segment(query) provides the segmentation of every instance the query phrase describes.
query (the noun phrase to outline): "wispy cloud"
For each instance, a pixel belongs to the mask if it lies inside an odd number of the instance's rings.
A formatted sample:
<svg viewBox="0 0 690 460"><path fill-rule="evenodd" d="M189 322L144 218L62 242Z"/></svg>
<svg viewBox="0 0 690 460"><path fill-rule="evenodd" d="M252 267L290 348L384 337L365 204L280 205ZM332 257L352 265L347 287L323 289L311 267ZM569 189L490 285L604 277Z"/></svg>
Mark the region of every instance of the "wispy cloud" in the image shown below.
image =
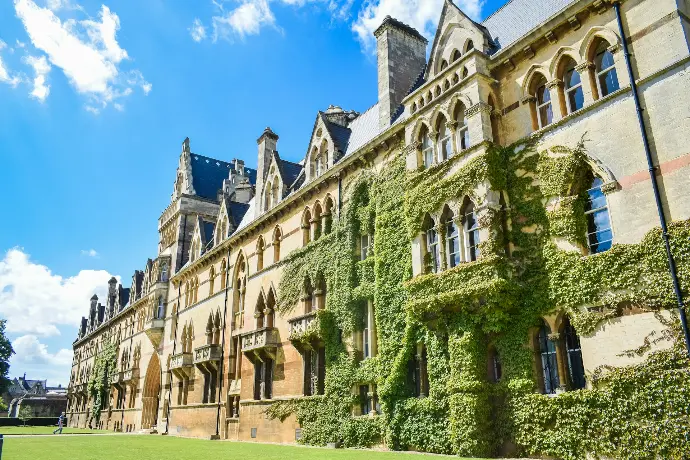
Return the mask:
<svg viewBox="0 0 690 460"><path fill-rule="evenodd" d="M90 257L95 258L99 256L99 254L96 250L92 249L88 249L90 250L81 250L81 255ZM120 110L122 109L117 109Z"/></svg>
<svg viewBox="0 0 690 460"><path fill-rule="evenodd" d="M188 29L192 38L196 42L200 42L206 38L206 28L198 18L195 18L191 27Z"/></svg>
<svg viewBox="0 0 690 460"><path fill-rule="evenodd" d="M250 35L258 35L266 26L280 29L271 7L275 2L300 8L309 4L327 8L333 20L350 22L353 14L354 0L212 0L219 12L211 18L213 29L212 40L225 39L231 42L238 38L242 39ZM387 14L414 27L429 38L433 36L445 0L364 0L351 25L352 30L361 43L364 50L372 51L375 40L372 33L380 26ZM456 0L456 4L471 18L479 20L485 0ZM195 19L190 31L193 40L199 42L206 38L206 30L199 19ZM233 7L226 9L227 3Z"/></svg>
<svg viewBox="0 0 690 460"><path fill-rule="evenodd" d="M248 35L254 35L258 34L263 26L275 24L275 18L269 6L268 0L244 0L239 6L212 18L213 30L213 40L215 41L221 38L232 40L233 37L243 38Z"/></svg>
<svg viewBox="0 0 690 460"><path fill-rule="evenodd" d="M0 40L0 82L9 84L10 86L15 87L21 82L21 78L16 75L13 76L8 69L3 61L2 56L2 52L7 46L4 41Z"/></svg>
<svg viewBox="0 0 690 460"><path fill-rule="evenodd" d="M66 9L84 11L80 5L64 0L51 0L46 7L41 7L31 0L14 0L15 10L35 48L45 53L51 65L61 69L77 92L86 95L91 112L96 113L115 101L131 94L133 88L139 87L146 92L150 90L150 85L137 70L123 70L121 65L130 58L127 51L121 47L116 38L120 25L119 17L105 5L101 6L97 20L88 19L80 20L70 19L62 21L57 12ZM36 81L34 81L34 97L41 93L42 87L36 92Z"/></svg>
<svg viewBox="0 0 690 460"><path fill-rule="evenodd" d="M25 56L24 61L34 69L35 76L33 80L33 88L30 95L43 103L50 93L50 87L46 82L46 75L50 72L51 68L45 56L38 57L30 56Z"/></svg>
<svg viewBox="0 0 690 460"><path fill-rule="evenodd" d="M433 38L445 0L366 0L352 28L365 50L373 50L375 41L373 34L387 16L389 15L415 28L428 38ZM460 9L473 19L478 20L485 0L460 0L455 2Z"/></svg>

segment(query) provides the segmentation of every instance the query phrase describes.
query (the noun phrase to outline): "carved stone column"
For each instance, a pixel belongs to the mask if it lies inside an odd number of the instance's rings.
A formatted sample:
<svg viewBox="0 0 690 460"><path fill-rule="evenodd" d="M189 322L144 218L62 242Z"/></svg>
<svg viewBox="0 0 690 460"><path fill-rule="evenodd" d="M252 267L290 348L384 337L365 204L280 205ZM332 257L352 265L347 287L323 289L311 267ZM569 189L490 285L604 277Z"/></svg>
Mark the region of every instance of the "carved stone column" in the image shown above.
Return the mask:
<svg viewBox="0 0 690 460"><path fill-rule="evenodd" d="M566 112L567 114L563 89L564 85L563 80L555 79L548 82L546 86L550 93L551 99L553 118L552 122L555 123L561 120Z"/></svg>
<svg viewBox="0 0 690 460"><path fill-rule="evenodd" d="M579 74L581 79L584 99L584 106L586 107L592 103L597 99L595 97L597 93L596 86L596 81L594 77L594 63L586 61L576 66L575 69Z"/></svg>

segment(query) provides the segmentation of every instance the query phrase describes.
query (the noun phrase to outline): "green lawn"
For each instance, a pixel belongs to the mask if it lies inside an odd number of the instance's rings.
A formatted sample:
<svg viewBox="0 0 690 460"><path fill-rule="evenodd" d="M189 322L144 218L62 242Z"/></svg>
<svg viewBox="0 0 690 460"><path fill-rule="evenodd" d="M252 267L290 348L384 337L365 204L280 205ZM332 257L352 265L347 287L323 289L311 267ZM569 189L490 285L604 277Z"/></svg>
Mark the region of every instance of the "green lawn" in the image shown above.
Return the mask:
<svg viewBox="0 0 690 460"><path fill-rule="evenodd" d="M18 435L41 434L51 434L58 426L28 426L24 427L20 426L14 426L12 427L0 427L0 434L9 435ZM66 434L91 433L99 432L100 431L86 429L72 428L63 428L63 433Z"/></svg>
<svg viewBox="0 0 690 460"><path fill-rule="evenodd" d="M115 435L111 436L82 436L5 438L2 460L51 460L58 459L81 460L188 460L194 458L219 458L233 460L313 460L320 459L353 460L413 460L421 457L404 453L325 449L259 444L200 440L148 435ZM459 457L447 457L455 459Z"/></svg>

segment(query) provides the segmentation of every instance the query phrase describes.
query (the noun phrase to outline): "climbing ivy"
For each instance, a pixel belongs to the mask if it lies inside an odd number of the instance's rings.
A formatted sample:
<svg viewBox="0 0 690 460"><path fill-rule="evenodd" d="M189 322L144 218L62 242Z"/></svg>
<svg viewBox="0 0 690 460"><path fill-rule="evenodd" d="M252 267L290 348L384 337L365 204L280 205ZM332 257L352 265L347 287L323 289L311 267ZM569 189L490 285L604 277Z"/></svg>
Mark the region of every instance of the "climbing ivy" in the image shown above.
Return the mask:
<svg viewBox="0 0 690 460"><path fill-rule="evenodd" d="M96 356L87 388L92 402L92 416L94 420L98 420L102 409L106 405L110 383L110 378L113 372L116 372L117 346L112 341L104 344L102 348Z"/></svg>
<svg viewBox="0 0 690 460"><path fill-rule="evenodd" d="M493 146L468 158L460 155L426 170L406 171L403 158L394 159L379 173L364 172L345 186L343 209L329 233L286 257L277 308L284 315L296 316L305 278L326 283L327 305L307 332L291 338L298 346L321 341L326 350L325 394L274 403L267 411L268 416L282 421L294 413L303 430L302 443L317 445L371 446L383 443L392 448L475 456L510 454L545 455L575 460L593 455L626 459L681 458L689 451L690 375L676 318L659 315L668 330L660 337L640 338L640 348L630 353L645 354L656 339L675 344L669 349L646 354L642 365L602 369L589 377L592 389L569 392L553 397L537 394L533 354L528 345L531 330L549 313L566 311L581 336L595 333L602 324L630 309L661 312L675 307L660 231L652 230L639 244L616 245L606 253L584 257L579 248L586 247L583 182L588 172L586 143L540 151L537 136L507 147ZM467 196L484 209L480 224L489 230L489 238L480 244L481 259L439 273L412 277L411 243L421 230L424 216ZM367 299L374 302L379 354L372 359L360 360L348 338L361 327ZM673 224L669 232L683 288L690 286L690 220ZM428 396L412 398L408 380L408 364L423 343L427 353ZM353 407L360 403L359 384L375 384L382 411L376 416L353 416ZM507 202L505 208L493 208L482 202L482 187L504 192ZM490 348L501 357L503 375L499 383L491 383L487 373ZM356 243L362 234L376 234L373 255L360 262Z"/></svg>

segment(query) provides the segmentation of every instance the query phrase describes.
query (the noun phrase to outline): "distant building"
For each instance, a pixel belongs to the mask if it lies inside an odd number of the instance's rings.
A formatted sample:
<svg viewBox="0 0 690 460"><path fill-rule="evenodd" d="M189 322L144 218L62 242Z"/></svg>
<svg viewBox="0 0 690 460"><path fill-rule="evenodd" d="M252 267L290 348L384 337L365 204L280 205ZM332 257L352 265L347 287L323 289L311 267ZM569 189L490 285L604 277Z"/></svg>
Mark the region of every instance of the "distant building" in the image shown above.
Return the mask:
<svg viewBox="0 0 690 460"><path fill-rule="evenodd" d="M56 387L49 387L46 380L28 380L25 373L24 376L13 380L3 398L8 408L7 417L18 417L21 407L31 407L32 411L34 417L55 417L59 416L61 412L65 411L67 404L67 390L60 385Z"/></svg>

